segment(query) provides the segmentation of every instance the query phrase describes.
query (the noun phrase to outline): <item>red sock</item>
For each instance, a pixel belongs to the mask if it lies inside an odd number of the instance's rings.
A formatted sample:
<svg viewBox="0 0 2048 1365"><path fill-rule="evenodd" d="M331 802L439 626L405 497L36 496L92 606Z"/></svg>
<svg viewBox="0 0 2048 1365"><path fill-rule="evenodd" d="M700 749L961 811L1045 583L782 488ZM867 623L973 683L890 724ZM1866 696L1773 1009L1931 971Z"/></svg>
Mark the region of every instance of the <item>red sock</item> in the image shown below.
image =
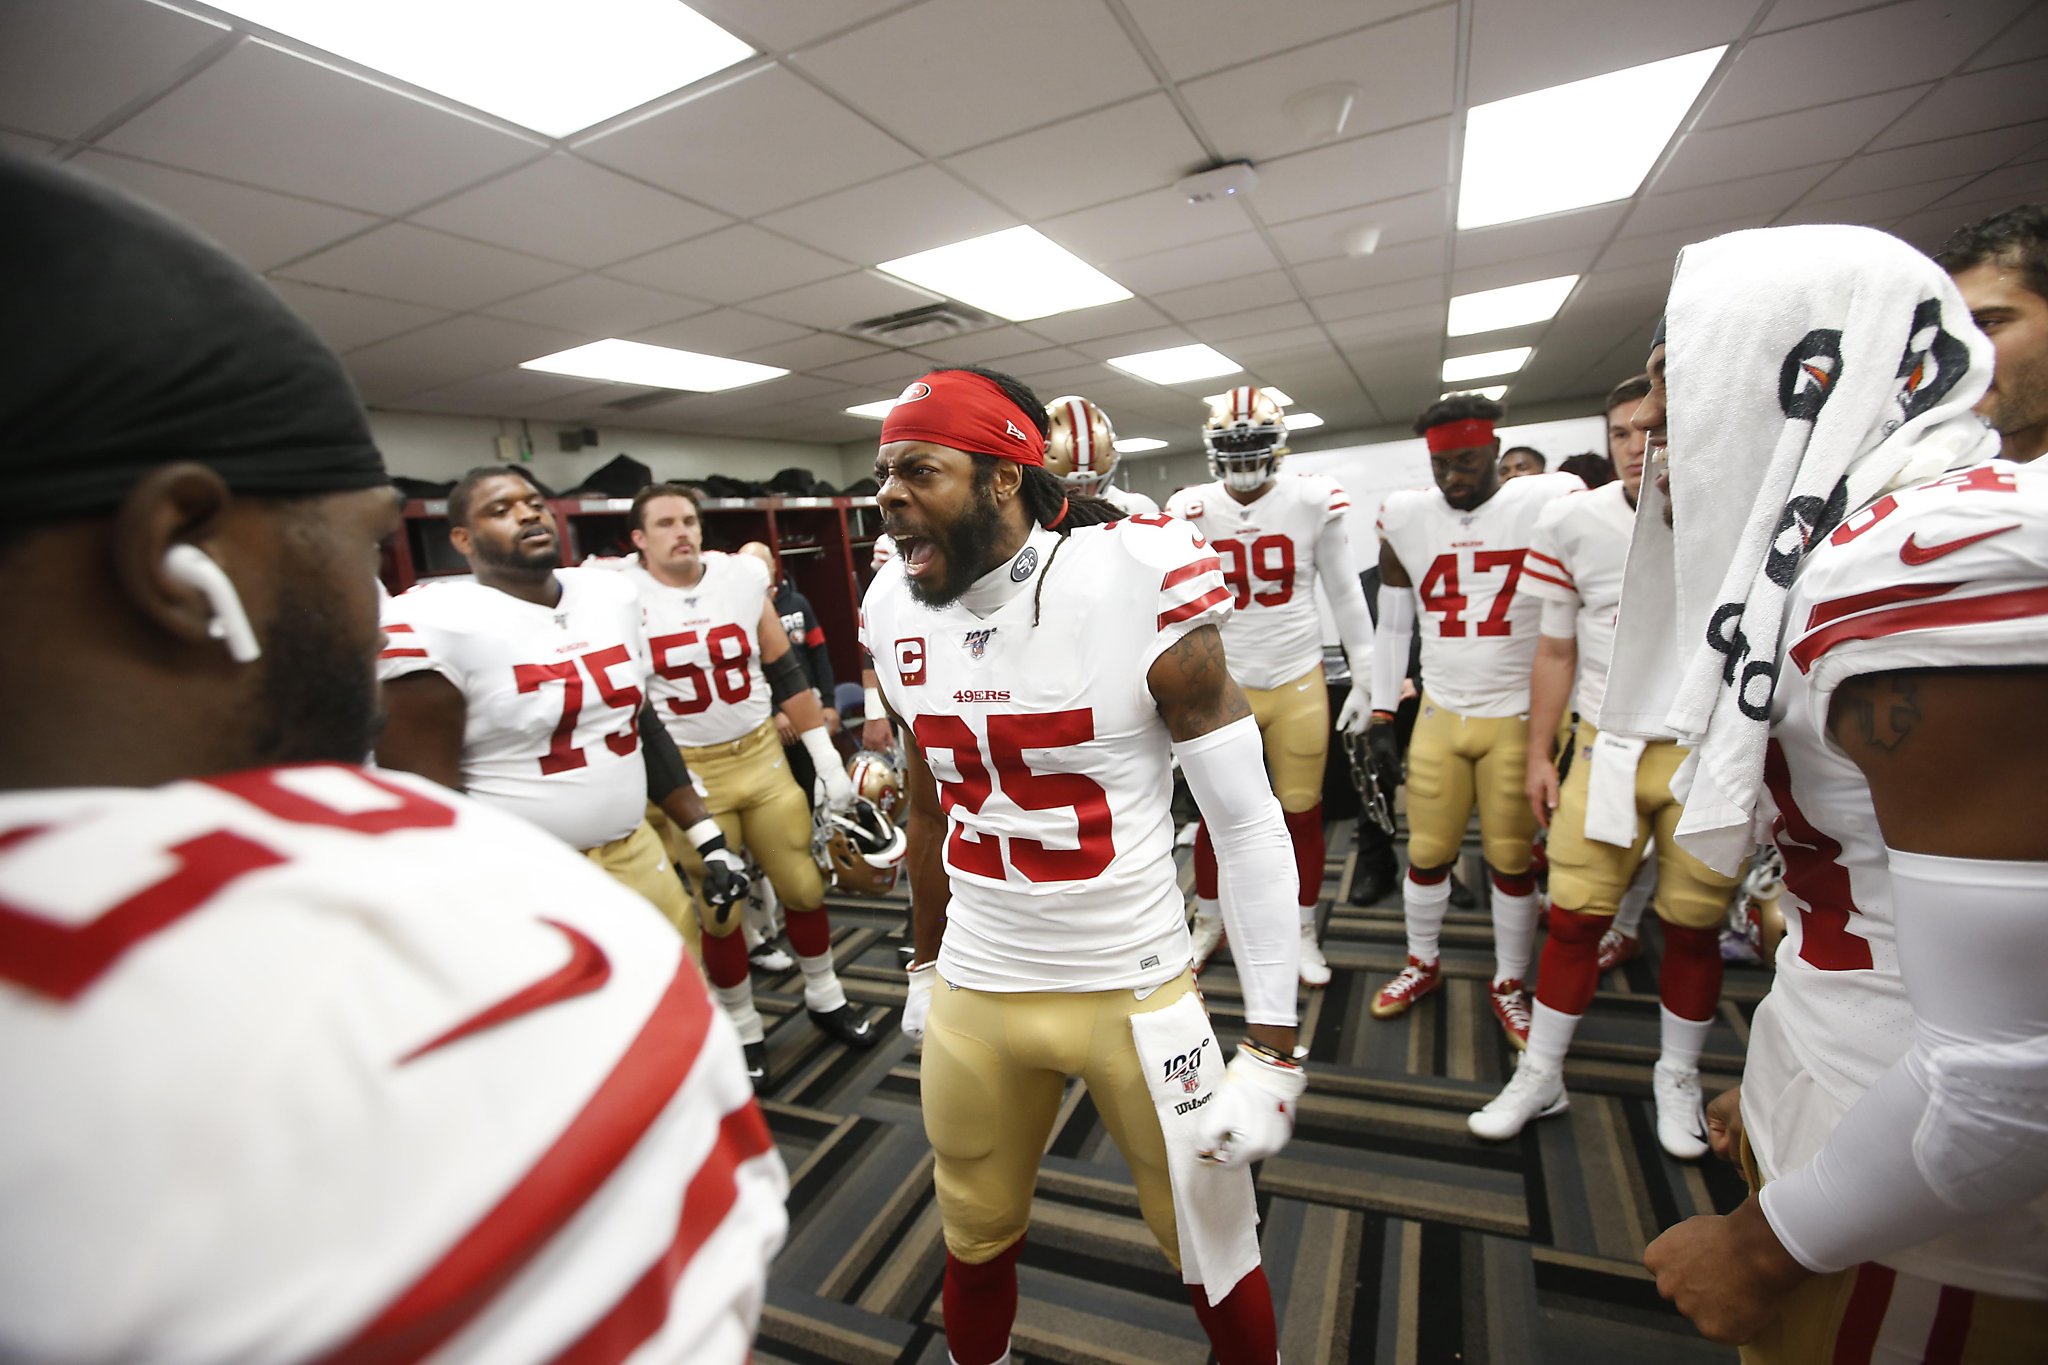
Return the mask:
<svg viewBox="0 0 2048 1365"><path fill-rule="evenodd" d="M960 1261L948 1251L942 1290L943 1316L949 1352L960 1365L992 1365L1008 1350L1018 1299L1016 1264L1023 1244L1023 1237L988 1262L971 1265Z"/></svg>
<svg viewBox="0 0 2048 1365"><path fill-rule="evenodd" d="M1198 823L1194 852L1194 862L1196 893L1198 898L1214 901L1218 896L1218 876L1215 852L1204 820Z"/></svg>
<svg viewBox="0 0 2048 1365"><path fill-rule="evenodd" d="M832 952L831 931L828 913L822 907L810 910L788 909L785 916L785 930L790 945L799 956L812 958Z"/></svg>
<svg viewBox="0 0 2048 1365"><path fill-rule="evenodd" d="M1531 894L1535 889L1535 878L1533 870L1514 875L1488 868L1494 886L1501 894L1509 896L1522 896Z"/></svg>
<svg viewBox="0 0 2048 1365"><path fill-rule="evenodd" d="M1186 1286L1199 1319L1211 1343L1218 1365L1273 1365L1278 1360L1277 1331L1270 1289L1262 1265L1246 1274L1220 1303L1210 1306L1204 1286L1196 1284Z"/></svg>
<svg viewBox="0 0 2048 1365"><path fill-rule="evenodd" d="M1577 913L1552 905L1548 915L1548 934L1540 957L1535 1000L1560 1012L1576 1016L1584 1014L1595 996L1598 980L1598 943L1611 922L1610 916Z"/></svg>
<svg viewBox="0 0 2048 1365"><path fill-rule="evenodd" d="M1418 869L1411 864L1406 876L1417 885L1430 886L1441 884L1451 875L1451 865L1433 869Z"/></svg>
<svg viewBox="0 0 2048 1365"><path fill-rule="evenodd" d="M1711 1019L1720 997L1723 971L1718 928L1688 928L1666 922L1662 925L1664 949L1660 974L1660 993L1664 1006L1683 1019L1698 1021Z"/></svg>
<svg viewBox="0 0 2048 1365"><path fill-rule="evenodd" d="M701 938L701 943L706 975L712 985L724 987L738 986L749 979L749 959L743 933L736 927L734 932L722 937L705 932Z"/></svg>
<svg viewBox="0 0 2048 1365"><path fill-rule="evenodd" d="M1321 802L1305 811L1288 813L1284 816L1294 851L1298 881L1298 905L1312 908L1319 901L1324 877L1326 845Z"/></svg>

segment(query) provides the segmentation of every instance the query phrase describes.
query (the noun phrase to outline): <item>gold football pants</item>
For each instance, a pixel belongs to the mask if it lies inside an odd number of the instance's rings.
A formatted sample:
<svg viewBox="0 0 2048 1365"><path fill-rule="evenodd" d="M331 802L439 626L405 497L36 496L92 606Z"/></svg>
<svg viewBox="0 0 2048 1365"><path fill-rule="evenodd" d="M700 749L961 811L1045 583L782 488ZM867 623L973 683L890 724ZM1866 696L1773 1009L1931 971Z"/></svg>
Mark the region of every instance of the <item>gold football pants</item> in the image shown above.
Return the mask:
<svg viewBox="0 0 2048 1365"><path fill-rule="evenodd" d="M645 820L629 834L617 840L585 851L586 856L623 885L648 899L683 935L689 954L701 964L699 921L689 898L664 849L663 841Z"/></svg>
<svg viewBox="0 0 2048 1365"><path fill-rule="evenodd" d="M1535 822L1524 788L1528 723L1525 715L1486 718L1461 716L1436 704L1425 690L1408 752L1406 783L1410 865L1423 869L1445 868L1456 861L1475 802L1479 813L1485 862L1496 872L1515 876L1529 871Z"/></svg>
<svg viewBox="0 0 2048 1365"><path fill-rule="evenodd" d="M1244 691L1261 735L1266 762L1277 799L1286 813L1307 812L1321 801L1331 724L1327 689L1320 663L1308 673L1276 688Z"/></svg>
<svg viewBox="0 0 2048 1365"><path fill-rule="evenodd" d="M818 909L823 901L825 883L811 851L812 815L807 801L793 779L772 719L740 739L726 744L681 749L683 759L704 793L704 803L733 849L744 848L761 867L786 909L800 913ZM701 885L703 863L695 849L669 821L663 820L660 827L670 855ZM711 926L712 918L700 903L704 925ZM730 923L736 928L741 917L734 915Z"/></svg>

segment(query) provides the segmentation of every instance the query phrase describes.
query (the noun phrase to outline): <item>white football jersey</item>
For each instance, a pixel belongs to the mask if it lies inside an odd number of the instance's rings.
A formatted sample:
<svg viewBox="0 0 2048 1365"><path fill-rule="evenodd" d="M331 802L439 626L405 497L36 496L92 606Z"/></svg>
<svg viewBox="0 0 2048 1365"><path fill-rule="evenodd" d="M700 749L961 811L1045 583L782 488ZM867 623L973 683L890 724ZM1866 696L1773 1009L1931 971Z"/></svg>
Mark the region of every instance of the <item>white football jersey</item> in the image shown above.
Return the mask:
<svg viewBox="0 0 2048 1365"><path fill-rule="evenodd" d="M618 573L592 567L556 570L561 595L554 607L536 605L470 579L422 582L386 605L383 624L389 640L379 662L379 679L388 680L427 669L456 684L467 702L462 771L467 794L538 824L577 849L591 849L626 836L643 820L647 792L637 722L650 672L638 599L631 583Z"/></svg>
<svg viewBox="0 0 2048 1365"><path fill-rule="evenodd" d="M750 1090L736 1034L659 913L582 857L515 820L413 776L334 764L245 771L156 788L29 791L0 795L0 1078L8 1110L0 1150L0 1359L42 1361L395 1359L553 1361L597 1351L608 1359L746 1361L772 1256L786 1233L786 1174Z"/></svg>
<svg viewBox="0 0 2048 1365"><path fill-rule="evenodd" d="M1418 603L1424 685L1433 702L1455 713L1478 718L1525 714L1529 708L1529 680L1538 640L1541 604L1519 591L1538 516L1552 501L1585 488L1575 474L1555 473L1505 480L1488 501L1469 513L1452 509L1437 488L1398 491L1388 496L1380 514L1379 530L1410 578Z"/></svg>
<svg viewBox="0 0 2048 1365"><path fill-rule="evenodd" d="M1606 691L1626 559L1634 523L1634 510L1619 479L1581 496L1560 497L1545 505L1538 517L1520 583L1521 591L1539 600L1554 600L1574 605L1577 672L1571 707L1581 718L1598 725L1599 710Z"/></svg>
<svg viewBox="0 0 2048 1365"><path fill-rule="evenodd" d="M654 677L649 689L657 714L678 747L697 747L730 742L753 732L769 717L771 698L760 665L758 631L768 586L768 569L752 556L707 552L702 555L704 572L690 589L665 586L636 561L626 573L638 588Z"/></svg>
<svg viewBox="0 0 2048 1365"><path fill-rule="evenodd" d="M1156 503L1145 495L1120 488L1112 484L1104 486L1099 496L1129 515L1157 515L1160 509Z"/></svg>
<svg viewBox="0 0 2048 1365"><path fill-rule="evenodd" d="M2048 665L2048 467L1996 462L1880 499L1851 517L1807 557L1788 600L1765 778L1776 841L1785 861L1786 935L1777 952L1775 982L1754 1016L1743 1084L1745 1128L1767 1178L1805 1164L1826 1140L1843 1114L1911 1045L1915 1023L1900 975L1887 857L1866 779L1827 739L1828 710L1837 684L1857 675L1892 669ZM1886 1260L1888 1264L1940 1282L2005 1295L2048 1298L2048 1195L2028 1205Z"/></svg>
<svg viewBox="0 0 2048 1365"><path fill-rule="evenodd" d="M1226 619L1231 598L1216 557L1185 523L1144 516L1075 530L1067 536L1035 529L1017 557L982 581L1020 588L984 617L962 600L935 611L911 598L900 559L885 567L865 596L861 634L889 705L911 729L937 783L948 830L944 856L952 893L939 970L952 984L995 992L1108 990L1158 985L1186 970L1192 952L1172 851L1170 738L1149 690L1146 672L1162 653L1191 630Z"/></svg>
<svg viewBox="0 0 2048 1365"><path fill-rule="evenodd" d="M1337 481L1323 476L1280 471L1264 493L1249 505L1238 503L1220 482L1182 488L1168 499L1167 514L1189 520L1211 544L1233 595L1233 612L1221 629L1231 675L1243 688L1266 690L1294 681L1322 662L1321 629L1314 596L1316 541L1331 522L1341 523L1350 501Z"/></svg>

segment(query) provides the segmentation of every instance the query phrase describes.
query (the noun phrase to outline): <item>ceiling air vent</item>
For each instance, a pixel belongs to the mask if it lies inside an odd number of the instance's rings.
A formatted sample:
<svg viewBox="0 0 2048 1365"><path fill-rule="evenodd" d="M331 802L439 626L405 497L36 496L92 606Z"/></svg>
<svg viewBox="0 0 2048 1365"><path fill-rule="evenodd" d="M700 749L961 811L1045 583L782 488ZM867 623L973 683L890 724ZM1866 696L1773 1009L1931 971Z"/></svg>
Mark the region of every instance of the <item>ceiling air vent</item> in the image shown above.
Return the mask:
<svg viewBox="0 0 2048 1365"><path fill-rule="evenodd" d="M994 316L955 301L946 301L852 324L843 329L846 333L889 346L905 348L924 346L989 328L1001 322Z"/></svg>

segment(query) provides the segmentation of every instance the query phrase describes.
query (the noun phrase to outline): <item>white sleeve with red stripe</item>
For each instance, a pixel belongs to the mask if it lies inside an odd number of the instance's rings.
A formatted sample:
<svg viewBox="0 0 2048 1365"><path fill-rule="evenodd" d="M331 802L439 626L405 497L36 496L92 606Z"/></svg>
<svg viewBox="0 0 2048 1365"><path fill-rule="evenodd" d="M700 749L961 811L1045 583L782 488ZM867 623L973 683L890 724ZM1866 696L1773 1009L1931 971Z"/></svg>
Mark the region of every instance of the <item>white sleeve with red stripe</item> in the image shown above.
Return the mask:
<svg viewBox="0 0 2048 1365"><path fill-rule="evenodd" d="M422 671L438 672L461 688L462 680L458 669L442 647L431 619L432 613L426 595L436 590L434 585L421 584L394 598L386 598L381 605L381 624L386 636L386 643L379 656L377 667L379 682L388 681Z"/></svg>
<svg viewBox="0 0 2048 1365"><path fill-rule="evenodd" d="M785 1173L750 1093L736 1038L661 916L582 858L511 819L405 775L318 766L241 773L149 791L0 795L0 1082L11 1111L0 1146L0 1357L59 1361L116 1358L236 1361L746 1359L771 1257L786 1232Z"/></svg>
<svg viewBox="0 0 2048 1365"><path fill-rule="evenodd" d="M1544 506L1539 514L1523 566L1521 590L1538 599L1568 603L1576 608L1580 601L1580 595L1569 564L1570 550L1568 529L1565 524L1567 513L1576 506L1570 498L1558 498Z"/></svg>
<svg viewBox="0 0 2048 1365"><path fill-rule="evenodd" d="M1204 625L1219 625L1230 615L1232 599L1218 557L1190 522L1164 515L1126 517L1114 523L1118 545L1145 569L1145 576L1157 585L1156 635L1144 653L1140 671L1187 634Z"/></svg>
<svg viewBox="0 0 2048 1365"><path fill-rule="evenodd" d="M2048 664L2048 469L1995 462L1881 499L1851 517L1810 555L1797 582L1782 668L1799 670L1815 696L1825 700L1844 679L1866 673L1919 668L1951 668Z"/></svg>

